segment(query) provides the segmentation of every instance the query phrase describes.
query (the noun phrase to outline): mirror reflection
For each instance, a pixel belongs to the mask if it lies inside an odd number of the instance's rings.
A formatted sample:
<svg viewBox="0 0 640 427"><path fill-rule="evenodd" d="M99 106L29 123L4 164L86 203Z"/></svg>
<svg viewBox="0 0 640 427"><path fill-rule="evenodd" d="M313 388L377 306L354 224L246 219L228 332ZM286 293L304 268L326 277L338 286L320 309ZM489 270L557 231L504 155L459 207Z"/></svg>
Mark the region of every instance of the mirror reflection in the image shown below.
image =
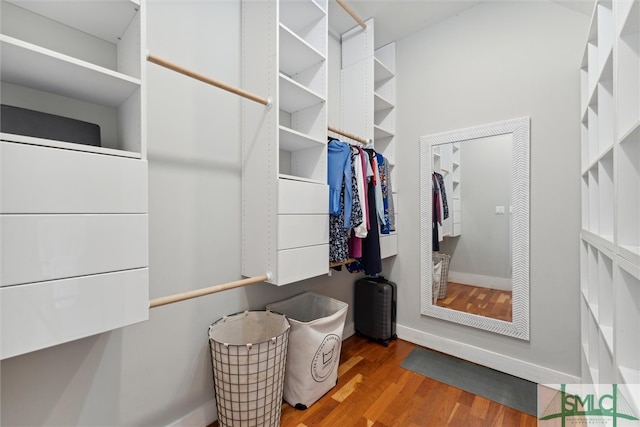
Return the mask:
<svg viewBox="0 0 640 427"><path fill-rule="evenodd" d="M511 222L512 202L511 194L512 180L511 173L513 134L503 134L435 146L432 151L433 161L434 208L433 243L434 276L440 276L434 282L437 288L434 301L438 306L506 321L512 322L512 293Z"/></svg>
<svg viewBox="0 0 640 427"><path fill-rule="evenodd" d="M523 117L420 137L421 273L421 314L522 339L529 340L529 117Z"/></svg>

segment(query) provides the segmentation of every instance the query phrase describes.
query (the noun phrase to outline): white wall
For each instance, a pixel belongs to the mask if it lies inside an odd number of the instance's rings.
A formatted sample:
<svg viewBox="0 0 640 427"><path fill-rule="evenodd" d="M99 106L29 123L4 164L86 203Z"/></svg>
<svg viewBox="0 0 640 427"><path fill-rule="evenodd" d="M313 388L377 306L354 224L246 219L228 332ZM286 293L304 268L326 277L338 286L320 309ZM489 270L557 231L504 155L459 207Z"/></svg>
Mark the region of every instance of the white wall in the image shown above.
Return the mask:
<svg viewBox="0 0 640 427"><path fill-rule="evenodd" d="M221 316L248 309L263 309L265 305L311 289L351 304L353 276L343 272L279 288L264 283L153 309L148 322L2 361L0 424L4 426L92 426L156 426L167 425L191 413L195 425L205 425L215 420L213 384L207 336L207 327ZM240 102L236 96L148 63L148 137L150 220L150 294L153 298L239 279L241 262L241 183ZM148 46L150 52L233 85L240 83L240 1L171 1L151 0L148 4ZM331 59L339 58L330 64L330 123L339 123L340 78L339 43L330 39ZM353 317L350 312L347 322L348 329L352 330Z"/></svg>
<svg viewBox="0 0 640 427"><path fill-rule="evenodd" d="M551 2L487 2L399 41L397 47L398 184L402 214L399 220L399 253L391 276L400 284L398 318L400 336L541 382L569 380L580 374L579 275L578 245L580 216L579 159L579 68L589 21L588 17L552 3ZM526 342L420 315L419 256L418 140L420 136L513 118L531 116L531 212L530 269L531 340Z"/></svg>
<svg viewBox="0 0 640 427"><path fill-rule="evenodd" d="M509 215L509 205L511 205L512 155L513 135L505 134L460 142L460 188L462 232L460 236L451 238L445 237L440 245L440 251L451 255L448 274L463 273L469 276L470 282L451 279L459 283L481 286L511 289L510 280L512 276L511 265L511 215ZM506 212L502 215L496 215L495 210L496 206L503 206ZM489 280L489 283L477 281L472 275L479 275ZM503 282L509 286L500 286ZM495 283L489 278L496 278Z"/></svg>

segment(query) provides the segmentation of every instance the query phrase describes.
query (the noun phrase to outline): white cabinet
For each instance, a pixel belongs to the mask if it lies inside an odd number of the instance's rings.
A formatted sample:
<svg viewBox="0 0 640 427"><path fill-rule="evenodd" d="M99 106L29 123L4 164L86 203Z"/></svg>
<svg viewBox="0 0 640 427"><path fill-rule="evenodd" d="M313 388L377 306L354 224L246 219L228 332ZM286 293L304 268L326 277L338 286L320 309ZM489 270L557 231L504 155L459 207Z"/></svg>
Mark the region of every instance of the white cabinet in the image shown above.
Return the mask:
<svg viewBox="0 0 640 427"><path fill-rule="evenodd" d="M267 108L246 100L242 100L243 192L242 275L257 276L270 272L273 277L270 283L282 285L327 273L329 268L328 229L327 141L327 0L269 0L263 1L243 0L242 5L242 88L269 98L273 101Z"/></svg>
<svg viewBox="0 0 640 427"><path fill-rule="evenodd" d="M2 359L148 319L148 245L147 170L144 122L145 38L144 2L137 0L55 2L16 0L1 0L0 71L2 104L96 124L100 133L100 146L86 145L72 139L38 137L4 131L0 135L0 225L2 229L2 274L0 278L0 300L2 304Z"/></svg>
<svg viewBox="0 0 640 427"><path fill-rule="evenodd" d="M342 34L342 68L341 73L342 95L341 127L358 136L373 141L376 152L383 155L388 162L393 193L391 196L394 202L396 231L386 234L380 234L381 258L397 255L398 197L395 167L396 163L395 144L396 110L395 112L396 82L395 68L396 60L396 52L395 41L377 49L374 46L374 20L369 18L366 22L366 30L358 26Z"/></svg>
<svg viewBox="0 0 640 427"><path fill-rule="evenodd" d="M640 7L637 1L625 0L597 1L581 67L582 166L581 301L582 313L583 383L619 383L627 401L635 405L638 412L640 372L640 101Z"/></svg>

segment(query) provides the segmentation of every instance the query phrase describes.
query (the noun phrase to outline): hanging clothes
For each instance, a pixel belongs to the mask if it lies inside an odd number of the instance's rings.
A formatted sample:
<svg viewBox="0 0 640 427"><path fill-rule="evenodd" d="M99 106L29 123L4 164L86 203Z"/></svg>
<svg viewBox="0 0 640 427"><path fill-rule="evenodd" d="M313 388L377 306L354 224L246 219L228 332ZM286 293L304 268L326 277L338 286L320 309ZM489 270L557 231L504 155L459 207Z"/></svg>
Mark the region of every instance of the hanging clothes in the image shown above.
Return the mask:
<svg viewBox="0 0 640 427"><path fill-rule="evenodd" d="M395 218L395 210L393 194L391 174L391 168L387 159L385 159L385 173L387 186L388 200L388 210L389 224L389 228L391 232L396 231Z"/></svg>
<svg viewBox="0 0 640 427"><path fill-rule="evenodd" d="M440 204L439 185L436 177L432 173L432 251L440 251L439 245L440 239L439 227L442 221L441 216Z"/></svg>
<svg viewBox="0 0 640 427"><path fill-rule="evenodd" d="M349 158L348 162L349 173L342 174L345 178L342 182L341 190L339 199L340 203L340 213L337 215L330 215L330 262L339 262L347 260L350 256L349 249L349 237L351 233L351 229L359 225L363 222L363 214L359 196L356 172L354 163L355 155L352 151L349 145Z"/></svg>
<svg viewBox="0 0 640 427"><path fill-rule="evenodd" d="M436 178L439 186L441 198L442 212L442 218L446 220L449 216L449 214L447 198L443 176L440 173L434 172L434 175Z"/></svg>
<svg viewBox="0 0 640 427"><path fill-rule="evenodd" d="M387 159L378 153L376 157L378 163L383 209L383 220L380 229L381 234L389 234L391 231L391 213L393 210L393 205L392 194L389 190L389 168Z"/></svg>
<svg viewBox="0 0 640 427"><path fill-rule="evenodd" d="M344 182L351 182L351 156L350 158L351 150L349 143L333 140L328 143L328 167L327 178L330 192L329 199L329 212L332 216L340 214L343 208L347 210L345 217L350 219L351 211L351 202L352 198L350 185L346 187L347 197L343 205L340 200Z"/></svg>
<svg viewBox="0 0 640 427"><path fill-rule="evenodd" d="M371 167L371 179L368 183L368 205L370 225L369 231L367 236L363 241L363 249L362 265L365 274L372 276L379 274L382 270L382 263L380 253L379 228L376 201L375 179L376 175L373 161L375 160L375 151L368 149L364 149L365 153L369 156L368 163Z"/></svg>

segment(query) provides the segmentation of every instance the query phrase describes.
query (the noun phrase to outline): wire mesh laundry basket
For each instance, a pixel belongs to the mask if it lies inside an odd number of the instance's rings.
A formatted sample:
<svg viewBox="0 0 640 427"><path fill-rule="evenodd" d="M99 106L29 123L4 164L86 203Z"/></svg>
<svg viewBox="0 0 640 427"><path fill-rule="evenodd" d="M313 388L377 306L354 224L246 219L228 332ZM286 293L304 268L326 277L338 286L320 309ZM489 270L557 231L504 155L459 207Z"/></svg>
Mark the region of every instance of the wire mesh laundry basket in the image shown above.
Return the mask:
<svg viewBox="0 0 640 427"><path fill-rule="evenodd" d="M444 299L446 296L448 282L448 278L449 266L451 256L450 255L437 252L433 252L432 257L433 263L435 264L439 262L442 262L439 288L438 293L438 299ZM438 287L434 287L434 289L438 289Z"/></svg>
<svg viewBox="0 0 640 427"><path fill-rule="evenodd" d="M279 426L281 413L285 367L290 325L284 315L266 311L248 311L224 317L209 326L209 340L212 357L213 375L219 426L224 427L248 427Z"/></svg>

